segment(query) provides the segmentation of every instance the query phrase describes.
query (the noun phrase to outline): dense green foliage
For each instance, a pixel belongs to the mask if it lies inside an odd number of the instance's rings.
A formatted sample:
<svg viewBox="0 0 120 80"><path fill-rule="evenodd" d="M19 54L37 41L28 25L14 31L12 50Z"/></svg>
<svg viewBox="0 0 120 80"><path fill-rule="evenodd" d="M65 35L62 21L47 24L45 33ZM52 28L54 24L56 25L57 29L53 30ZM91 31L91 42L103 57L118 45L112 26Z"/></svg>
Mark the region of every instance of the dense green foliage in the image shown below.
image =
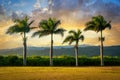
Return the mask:
<svg viewBox="0 0 120 80"><path fill-rule="evenodd" d="M22 66L22 57L14 56L0 56L0 66ZM54 66L75 66L75 58L71 56L58 56L60 57L55 57L53 58ZM27 62L28 64L26 65L31 66L49 66L49 57L33 56L31 57L27 57ZM79 56L79 61L78 59L79 65L80 66L100 66L100 57L89 57ZM104 59L105 66L120 66L120 57L115 57L105 56Z"/></svg>

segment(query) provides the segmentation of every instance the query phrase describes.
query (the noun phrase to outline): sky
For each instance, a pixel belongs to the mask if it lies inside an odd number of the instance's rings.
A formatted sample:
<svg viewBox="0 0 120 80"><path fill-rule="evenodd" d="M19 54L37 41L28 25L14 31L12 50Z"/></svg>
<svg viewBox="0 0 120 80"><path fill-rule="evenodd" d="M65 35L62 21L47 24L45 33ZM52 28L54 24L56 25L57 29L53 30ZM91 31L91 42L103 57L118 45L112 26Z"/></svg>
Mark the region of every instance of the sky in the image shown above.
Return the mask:
<svg viewBox="0 0 120 80"><path fill-rule="evenodd" d="M104 17L107 21L111 21L112 29L110 30L106 29L103 33L103 34L105 37L104 45L107 46L109 46L120 45L120 11L120 0L50 0L52 1L48 0L0 0L0 49L6 49L11 48L22 47L22 39L20 35L19 34L9 35L5 34L6 31L9 27L10 26L14 24L13 19L20 18L27 15L30 17L30 20L35 20L35 21L32 26L38 26L38 24L42 19L46 19L49 17L53 17L59 20L61 20L61 25L58 27L61 27L67 30L65 33L64 37L62 37L58 35L54 35L54 45L57 46L61 46L68 45L67 43L65 44L61 44L62 42L68 34L67 34L69 30L75 30L79 29L83 30L85 27L85 23L89 21L90 21L93 16L101 15L105 16ZM41 38L35 37L36 38L31 38L31 36L34 31L31 32L27 34L28 42L27 41L28 46L33 46L37 47L48 46L50 45L50 36L45 37ZM80 40L79 44L82 45L93 45L97 46L101 43L98 41L98 37L101 35L92 31L90 31L84 32L84 30L82 34L85 36L85 39L82 43Z"/></svg>

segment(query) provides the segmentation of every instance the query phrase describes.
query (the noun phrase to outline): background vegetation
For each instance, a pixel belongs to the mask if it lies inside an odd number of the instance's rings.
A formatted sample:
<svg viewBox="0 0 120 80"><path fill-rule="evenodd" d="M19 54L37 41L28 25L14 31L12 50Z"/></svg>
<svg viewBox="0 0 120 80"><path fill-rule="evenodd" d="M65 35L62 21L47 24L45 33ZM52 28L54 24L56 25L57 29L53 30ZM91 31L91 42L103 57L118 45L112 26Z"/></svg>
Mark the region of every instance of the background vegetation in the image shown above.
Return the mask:
<svg viewBox="0 0 120 80"><path fill-rule="evenodd" d="M22 66L22 61L23 61L22 57L17 56L13 56L13 55L11 56L0 56L0 66ZM30 56L32 57L27 57L27 66L49 66L49 57L45 56L44 57L42 56ZM75 66L75 58L71 56L57 56L59 57L54 57L53 60L54 66ZM78 58L78 62L79 66L100 66L100 57L98 56L91 57L79 56ZM120 66L120 57L115 57L105 56L104 59L105 66Z"/></svg>

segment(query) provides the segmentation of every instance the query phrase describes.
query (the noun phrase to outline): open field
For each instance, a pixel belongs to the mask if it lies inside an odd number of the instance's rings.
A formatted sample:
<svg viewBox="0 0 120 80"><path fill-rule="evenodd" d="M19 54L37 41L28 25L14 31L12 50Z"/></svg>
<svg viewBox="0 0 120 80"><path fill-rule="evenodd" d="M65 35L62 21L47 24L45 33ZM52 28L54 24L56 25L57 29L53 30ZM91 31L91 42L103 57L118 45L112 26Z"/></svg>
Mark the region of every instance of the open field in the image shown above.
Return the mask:
<svg viewBox="0 0 120 80"><path fill-rule="evenodd" d="M120 67L0 67L0 80L120 80Z"/></svg>

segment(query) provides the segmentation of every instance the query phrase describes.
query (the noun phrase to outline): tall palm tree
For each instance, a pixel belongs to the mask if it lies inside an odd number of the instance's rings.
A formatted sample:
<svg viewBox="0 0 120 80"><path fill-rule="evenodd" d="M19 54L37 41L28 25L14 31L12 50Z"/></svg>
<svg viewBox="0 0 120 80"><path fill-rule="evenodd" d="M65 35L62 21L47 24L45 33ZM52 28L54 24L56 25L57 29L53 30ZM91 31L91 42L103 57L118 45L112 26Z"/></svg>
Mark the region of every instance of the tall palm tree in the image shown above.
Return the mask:
<svg viewBox="0 0 120 80"><path fill-rule="evenodd" d="M78 45L80 39L81 40L83 41L84 40L84 36L80 34L82 33L81 30L78 29L77 31L72 30L70 31L69 32L70 35L67 36L63 42L64 43L69 42L69 45L73 43L73 42L77 43L75 44L75 48L76 60L76 66L78 66L78 47L79 43Z"/></svg>
<svg viewBox="0 0 120 80"><path fill-rule="evenodd" d="M85 31L90 30L92 30L98 33L99 31L100 33L100 38L99 39L101 43L100 50L101 62L101 66L105 65L104 64L103 55L103 42L105 38L103 36L103 30L105 30L107 28L111 29L111 23L110 25L111 21L107 22L104 18L103 16L99 15L97 16L92 17L92 20L86 23L85 27L86 26L87 27L83 30Z"/></svg>
<svg viewBox="0 0 120 80"><path fill-rule="evenodd" d="M53 34L60 34L62 37L64 34L65 29L61 28L58 28L59 23L60 25L60 20L57 20L50 18L47 20L42 20L39 24L39 30L34 33L33 33L32 37L38 36L41 37L48 35L51 35L51 41L50 54L50 66L53 66Z"/></svg>
<svg viewBox="0 0 120 80"><path fill-rule="evenodd" d="M11 35L15 33L20 33L21 37L22 35L23 43L23 48L24 46L23 51L23 65L25 66L27 64L26 61L27 49L27 45L26 41L27 41L26 33L28 33L32 28L29 26L35 21L29 21L31 22L27 21L30 19L26 16L22 19L15 19L14 22L15 24L9 27L6 33L6 34L10 34Z"/></svg>

